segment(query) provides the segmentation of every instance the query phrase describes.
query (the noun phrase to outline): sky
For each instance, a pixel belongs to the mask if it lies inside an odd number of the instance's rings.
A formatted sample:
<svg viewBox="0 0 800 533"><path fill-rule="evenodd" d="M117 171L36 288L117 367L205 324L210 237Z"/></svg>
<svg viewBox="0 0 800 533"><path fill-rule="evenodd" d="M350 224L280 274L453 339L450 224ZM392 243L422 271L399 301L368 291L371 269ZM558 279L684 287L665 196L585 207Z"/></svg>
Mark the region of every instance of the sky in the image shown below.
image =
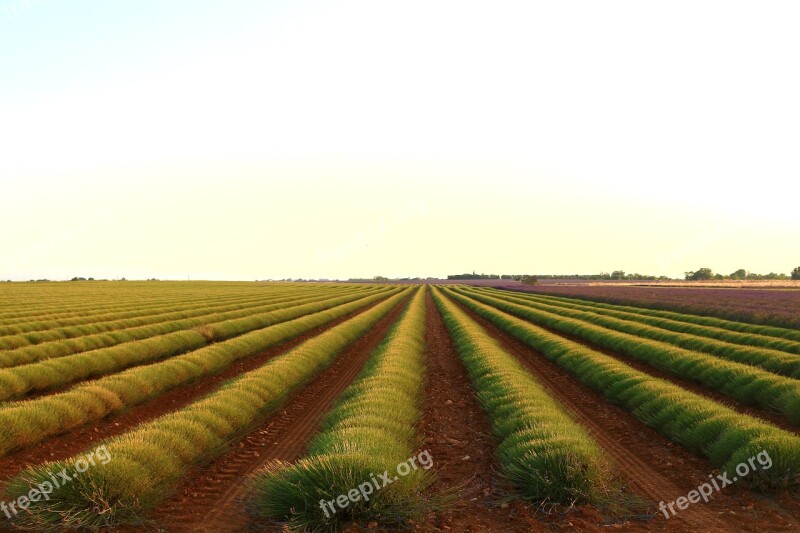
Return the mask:
<svg viewBox="0 0 800 533"><path fill-rule="evenodd" d="M72 278L253 279L447 276L456 273L593 273L616 270L674 276L706 266L724 274L738 270L787 273L800 264L800 5L795 2L572 2L368 1L0 0L0 279Z"/></svg>

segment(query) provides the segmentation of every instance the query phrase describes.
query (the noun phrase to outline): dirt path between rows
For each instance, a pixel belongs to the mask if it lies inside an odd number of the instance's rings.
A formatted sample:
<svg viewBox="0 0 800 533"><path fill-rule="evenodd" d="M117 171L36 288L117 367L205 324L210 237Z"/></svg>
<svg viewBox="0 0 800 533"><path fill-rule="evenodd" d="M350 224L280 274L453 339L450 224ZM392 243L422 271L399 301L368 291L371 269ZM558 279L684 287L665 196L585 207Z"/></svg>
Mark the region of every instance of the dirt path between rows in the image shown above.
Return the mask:
<svg viewBox="0 0 800 533"><path fill-rule="evenodd" d="M519 501L502 508L500 500L511 489L501 476L494 458L495 443L487 417L478 402L466 370L461 362L441 316L428 290L426 301L426 353L427 375L422 415L418 428L421 440L420 449L428 449L433 459L437 478L431 488L433 494L456 493L457 497L447 509L434 512L413 526L414 531L488 532L493 531L523 532L544 530L534 517L534 512Z"/></svg>
<svg viewBox="0 0 800 533"><path fill-rule="evenodd" d="M106 373L93 374L87 377L76 379L67 383L56 385L42 389L37 389L24 394L21 396L9 399L9 401L23 401L34 400L46 396L54 395L71 389L78 386L88 384L105 378L115 374L141 367L163 362L171 358L182 356L192 351L206 347L218 342L224 342L236 337L230 337L230 338L207 341L205 345L200 347L181 352L176 353L172 355L162 356L148 361L144 361ZM48 359L44 359L36 362L43 362L51 360L56 360L62 357L67 357L85 354L94 350L84 351ZM207 325L211 326L222 323L218 321L199 325L192 328L185 329L180 331L201 328ZM162 335L153 335L153 336L141 339L137 339L129 342L141 341L155 338ZM117 347L125 343L117 343L100 349ZM250 330L238 335L243 335L256 330ZM278 322L271 325L278 325L284 322ZM165 334L177 333L177 331Z"/></svg>
<svg viewBox="0 0 800 533"><path fill-rule="evenodd" d="M611 351L580 339L554 332L555 333L596 351L603 353L641 372L662 380L667 381L675 385L723 405L734 411L756 418L792 433L800 433L800 428L794 426L782 415L757 406L747 405L721 393L707 388L702 384L689 378L685 378L657 368L644 361L615 353ZM713 355L703 354L713 358Z"/></svg>
<svg viewBox="0 0 800 533"><path fill-rule="evenodd" d="M302 456L326 414L339 396L358 375L371 354L384 338L407 304L410 297L406 297L398 304L366 334L341 354L332 365L315 379L291 396L279 413L269 417L224 455L217 458L210 465L197 469L185 478L173 497L167 500L153 515L153 521L160 527L172 532L224 532L264 530L263 525L257 527L245 510L246 482L247 476L271 460L295 461ZM279 524L267 525L266 530L280 530Z"/></svg>
<svg viewBox="0 0 800 533"><path fill-rule="evenodd" d="M367 306L313 329L306 333L271 348L257 355L241 359L217 374L201 378L189 384L178 387L118 414L91 423L87 425L0 458L0 489L4 488L5 483L30 465L67 458L83 452L102 440L126 432L138 425L181 408L213 391L223 383L241 374L260 367L273 358L368 309L380 303L375 302Z"/></svg>
<svg viewBox="0 0 800 533"><path fill-rule="evenodd" d="M645 361L624 355L617 354L612 351L572 335L568 335L539 324L534 325L548 331L553 334L563 337L597 352L607 355L641 372L666 381L723 405L735 411L764 421L792 433L800 433L800 428L794 426L781 414L770 411L758 406L746 405L729 396L707 388L699 382L673 374L655 367ZM734 361L703 352L695 352L703 355L716 358L722 361ZM616 330L605 328L612 331Z"/></svg>
<svg viewBox="0 0 800 533"><path fill-rule="evenodd" d="M609 356L639 371L672 383L694 393L721 404L735 411L761 420L796 434L800 434L800 428L791 424L782 414L770 411L758 406L744 404L719 392L709 389L699 382L673 374L667 371L659 369L644 361L631 357L618 354L610 350L594 344L576 336L563 333L546 326L535 324L537 326L549 332L572 341L581 345ZM702 352L694 352L724 361L734 361ZM614 332L618 332L610 328L604 328Z"/></svg>
<svg viewBox="0 0 800 533"><path fill-rule="evenodd" d="M624 482L638 494L649 499L656 504L660 501L670 502L705 482L714 470L705 460L692 454L639 421L626 411L610 403L600 394L580 383L567 372L514 337L506 333L457 302L455 303L479 323L529 370L596 440L615 462ZM800 526L800 522L774 500L757 495L739 486L730 486L715 494L709 504L696 504L667 520L654 506L652 519L646 522L632 521L625 525L627 529L654 531L796 531Z"/></svg>

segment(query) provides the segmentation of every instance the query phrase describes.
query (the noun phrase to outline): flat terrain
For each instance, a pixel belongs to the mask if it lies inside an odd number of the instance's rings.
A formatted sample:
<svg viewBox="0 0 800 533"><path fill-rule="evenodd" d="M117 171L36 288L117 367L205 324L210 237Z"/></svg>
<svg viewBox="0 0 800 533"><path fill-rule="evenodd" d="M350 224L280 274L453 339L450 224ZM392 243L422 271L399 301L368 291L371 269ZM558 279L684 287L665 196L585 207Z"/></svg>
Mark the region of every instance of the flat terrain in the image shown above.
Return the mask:
<svg viewBox="0 0 800 533"><path fill-rule="evenodd" d="M71 524L123 531L281 531L300 508L261 512L288 494L288 485L269 484L301 471L307 510L321 526L350 531L598 531L610 528L637 531L797 531L800 527L797 485L800 475L800 330L776 326L772 314L762 320L729 320L733 307L743 316L771 306L770 297L736 289L660 289L647 298L646 287L541 286L532 292L453 284L435 286L324 283L79 282L0 285L0 486L4 505L0 529L58 530ZM364 463L389 470L423 449L433 458L428 478L399 478L354 515L343 510L328 523L317 507L333 487L355 488L343 475ZM743 478L666 518L658 503L670 503L758 452L769 453L770 467L753 461ZM104 445L110 461L92 465L45 500L18 504L29 488ZM543 497L523 497L543 472L551 484ZM587 485L563 467L602 471ZM703 291L709 302L677 294L670 291ZM332 470L315 482L313 463ZM687 312L701 305L716 308L716 313ZM794 300L771 289L776 302Z"/></svg>
<svg viewBox="0 0 800 533"><path fill-rule="evenodd" d="M511 290L529 291L537 293L588 299L597 301L715 316L733 320L800 329L800 282L726 282L706 284L694 282L678 283L593 283L550 283L546 281L534 287L526 287L519 284L493 284Z"/></svg>

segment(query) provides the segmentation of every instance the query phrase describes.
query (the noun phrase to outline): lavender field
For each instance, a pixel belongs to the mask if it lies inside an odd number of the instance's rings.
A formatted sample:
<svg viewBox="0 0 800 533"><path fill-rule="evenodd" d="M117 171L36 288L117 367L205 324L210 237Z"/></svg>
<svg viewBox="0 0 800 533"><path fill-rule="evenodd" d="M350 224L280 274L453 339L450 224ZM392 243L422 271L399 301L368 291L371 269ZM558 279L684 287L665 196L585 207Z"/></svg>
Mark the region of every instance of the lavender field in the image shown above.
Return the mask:
<svg viewBox="0 0 800 533"><path fill-rule="evenodd" d="M509 290L526 291L554 295L581 298L595 301L621 304L715 316L733 320L795 328L800 328L800 290L763 289L753 288L698 288L612 285L539 285L530 287L518 285L506 285L502 287Z"/></svg>

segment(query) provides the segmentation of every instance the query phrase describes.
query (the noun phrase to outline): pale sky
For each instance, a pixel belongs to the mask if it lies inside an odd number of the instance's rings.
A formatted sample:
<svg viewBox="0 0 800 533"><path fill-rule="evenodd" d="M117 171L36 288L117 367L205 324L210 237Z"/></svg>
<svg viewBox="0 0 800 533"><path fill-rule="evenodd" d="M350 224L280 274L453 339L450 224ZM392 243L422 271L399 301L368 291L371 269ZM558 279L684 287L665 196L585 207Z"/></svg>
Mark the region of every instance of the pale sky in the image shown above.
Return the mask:
<svg viewBox="0 0 800 533"><path fill-rule="evenodd" d="M718 271L788 272L800 263L800 6L797 2L567 2L363 1L295 2L178 0L0 0L0 279L104 277L243 280L294 277L440 276L468 271L492 273L594 273L619 269L674 276L706 266Z"/></svg>

